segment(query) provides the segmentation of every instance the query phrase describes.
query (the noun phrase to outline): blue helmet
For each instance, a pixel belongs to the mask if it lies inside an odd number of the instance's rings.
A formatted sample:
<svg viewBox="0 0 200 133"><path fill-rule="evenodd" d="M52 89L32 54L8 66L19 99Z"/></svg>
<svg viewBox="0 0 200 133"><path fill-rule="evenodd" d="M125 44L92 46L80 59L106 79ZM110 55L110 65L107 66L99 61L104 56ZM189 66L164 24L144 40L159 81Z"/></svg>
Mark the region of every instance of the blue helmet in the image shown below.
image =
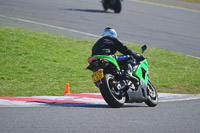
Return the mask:
<svg viewBox="0 0 200 133"><path fill-rule="evenodd" d="M117 32L113 29L109 27L108 27L104 29L102 34L103 38L105 36L109 36L115 38L117 38Z"/></svg>

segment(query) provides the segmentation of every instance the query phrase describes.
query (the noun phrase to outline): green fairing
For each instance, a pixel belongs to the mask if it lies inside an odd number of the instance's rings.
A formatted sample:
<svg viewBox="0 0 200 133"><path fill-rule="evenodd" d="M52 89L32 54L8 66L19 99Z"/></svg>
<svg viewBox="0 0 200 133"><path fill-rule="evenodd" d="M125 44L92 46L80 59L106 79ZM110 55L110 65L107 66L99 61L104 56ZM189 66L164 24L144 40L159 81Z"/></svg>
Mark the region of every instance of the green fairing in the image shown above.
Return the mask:
<svg viewBox="0 0 200 133"><path fill-rule="evenodd" d="M133 73L133 75L138 77L140 79L147 85L148 81L148 64L146 58L137 68Z"/></svg>
<svg viewBox="0 0 200 133"><path fill-rule="evenodd" d="M93 56L98 59L103 59L104 57L106 61L107 60L117 67L119 70L120 68L115 58L105 55L95 55L97 56Z"/></svg>
<svg viewBox="0 0 200 133"><path fill-rule="evenodd" d="M146 58L137 68L133 73L133 75L139 78L140 79L147 85L148 81L148 64ZM119 69L120 69L120 68L115 58L105 55L95 55L97 56L93 56L98 59L103 59L104 57L106 61L107 60L113 64Z"/></svg>

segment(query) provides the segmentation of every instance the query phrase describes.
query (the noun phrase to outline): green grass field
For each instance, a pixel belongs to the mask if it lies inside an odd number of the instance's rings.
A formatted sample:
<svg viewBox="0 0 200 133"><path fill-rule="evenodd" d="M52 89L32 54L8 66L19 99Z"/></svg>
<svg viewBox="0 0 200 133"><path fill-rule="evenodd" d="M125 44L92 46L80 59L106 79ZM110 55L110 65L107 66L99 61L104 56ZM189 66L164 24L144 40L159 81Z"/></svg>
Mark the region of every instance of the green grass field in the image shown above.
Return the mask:
<svg viewBox="0 0 200 133"><path fill-rule="evenodd" d="M0 96L23 96L46 95L63 95L65 84L69 82L71 93L90 92L99 92L98 88L96 88L92 82L91 77L92 72L88 70L86 72L84 69L88 64L87 59L91 54L91 48L95 42L71 39L66 37L53 34L49 34L14 28L0 27ZM200 59L189 57L182 54L156 48L148 47L148 48L144 55L148 60L150 72L150 78L157 89L158 92L183 93L195 94L200 93ZM140 45L132 44L125 44L136 52L140 52Z"/></svg>
<svg viewBox="0 0 200 133"><path fill-rule="evenodd" d="M183 0L181 1L186 1L191 2L200 3L200 0Z"/></svg>

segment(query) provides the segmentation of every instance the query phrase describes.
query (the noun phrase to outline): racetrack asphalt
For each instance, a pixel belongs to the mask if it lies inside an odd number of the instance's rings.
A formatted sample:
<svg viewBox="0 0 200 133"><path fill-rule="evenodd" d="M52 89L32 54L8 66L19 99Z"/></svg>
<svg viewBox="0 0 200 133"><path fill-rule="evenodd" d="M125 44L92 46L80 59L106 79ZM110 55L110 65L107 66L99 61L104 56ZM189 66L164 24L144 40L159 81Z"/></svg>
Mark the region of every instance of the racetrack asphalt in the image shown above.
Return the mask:
<svg viewBox="0 0 200 133"><path fill-rule="evenodd" d="M106 103L100 93L80 93L76 94L68 94L61 96L40 96L22 97L0 97L0 107L33 107L40 106L38 107L44 106L42 107L55 106L80 106L96 105L101 105L101 104L105 105ZM159 102L163 102L178 101L183 100L200 99L200 95L185 94L181 94L163 93L158 93L159 101Z"/></svg>

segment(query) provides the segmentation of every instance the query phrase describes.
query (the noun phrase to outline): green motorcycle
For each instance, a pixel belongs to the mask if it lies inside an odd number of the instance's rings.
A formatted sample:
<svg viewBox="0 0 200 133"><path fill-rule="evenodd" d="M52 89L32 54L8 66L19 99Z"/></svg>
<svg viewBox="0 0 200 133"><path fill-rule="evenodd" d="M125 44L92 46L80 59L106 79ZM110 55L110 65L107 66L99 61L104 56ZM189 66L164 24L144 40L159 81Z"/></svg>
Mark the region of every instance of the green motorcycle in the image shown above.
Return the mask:
<svg viewBox="0 0 200 133"><path fill-rule="evenodd" d="M92 78L93 83L100 89L101 94L106 102L109 106L115 108L119 108L125 104L123 103L135 103L133 102L140 103L145 102L148 106L153 107L155 107L158 103L158 95L156 90L154 86L149 79L148 75L149 75L147 60L145 58L142 62L137 62L134 68L136 68L135 69L132 74L134 76L139 79L139 85L135 86L132 82L126 79L122 79L120 75L124 71L124 67L123 65L119 66L119 65L115 58L110 56L104 55L94 55L96 56L89 57L88 60L89 64L86 70L88 69L92 71L93 71ZM146 50L147 46L145 45L141 47L142 53Z"/></svg>

